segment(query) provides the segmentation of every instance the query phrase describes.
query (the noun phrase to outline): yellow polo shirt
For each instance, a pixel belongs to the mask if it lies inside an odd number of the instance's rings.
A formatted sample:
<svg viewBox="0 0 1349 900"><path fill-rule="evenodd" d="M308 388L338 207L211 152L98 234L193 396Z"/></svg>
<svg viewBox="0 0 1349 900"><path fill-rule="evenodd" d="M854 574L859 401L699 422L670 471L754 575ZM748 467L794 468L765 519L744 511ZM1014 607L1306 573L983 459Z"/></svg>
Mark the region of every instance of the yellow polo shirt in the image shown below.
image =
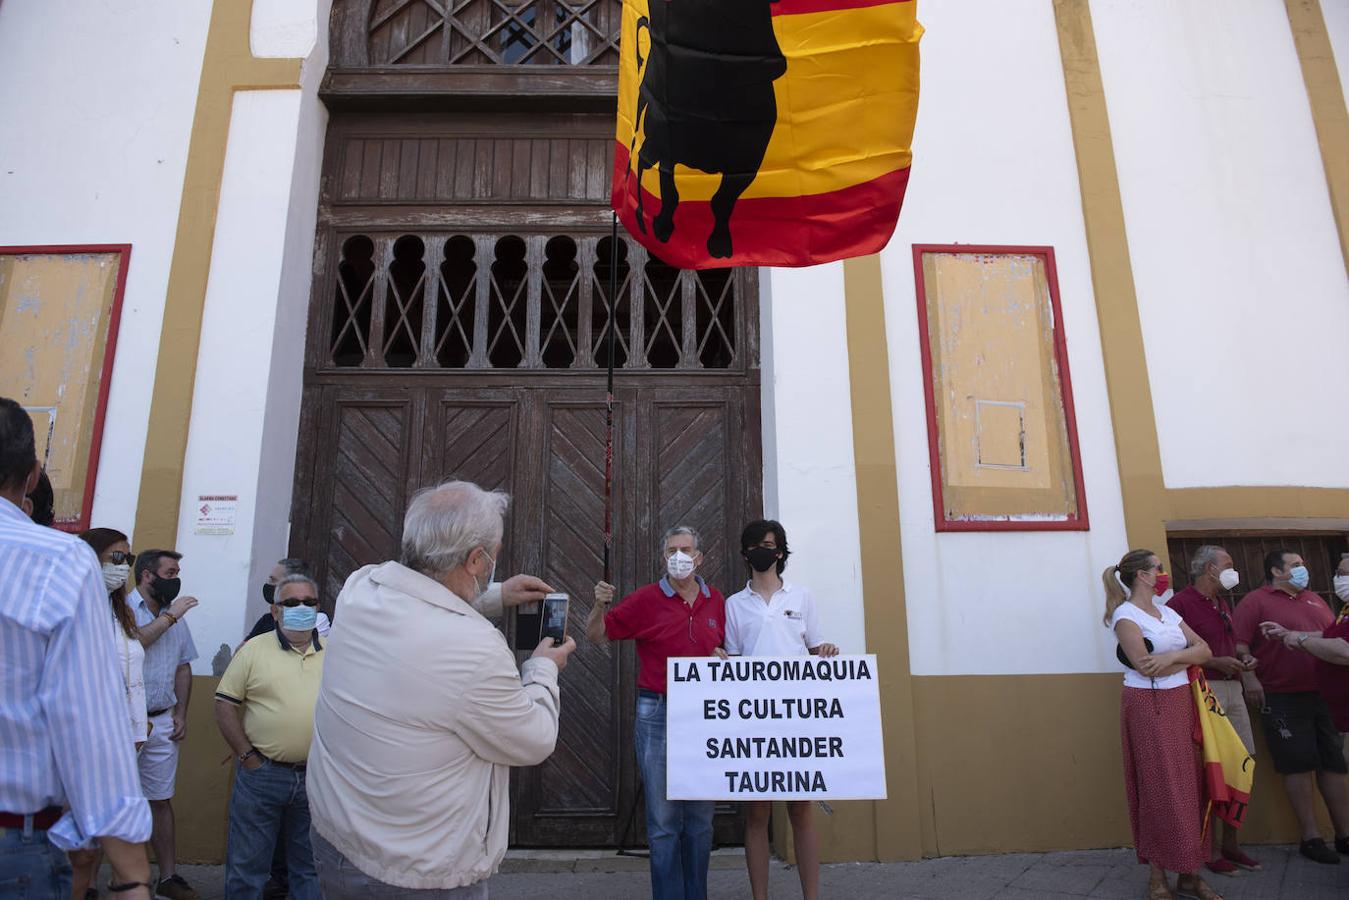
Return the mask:
<svg viewBox="0 0 1349 900"><path fill-rule="evenodd" d="M317 633L302 651L291 648L279 630L260 635L246 642L230 663L217 688L216 697L243 707L243 730L254 748L269 759L289 763L306 762L312 737L314 712L321 679L324 654Z"/></svg>

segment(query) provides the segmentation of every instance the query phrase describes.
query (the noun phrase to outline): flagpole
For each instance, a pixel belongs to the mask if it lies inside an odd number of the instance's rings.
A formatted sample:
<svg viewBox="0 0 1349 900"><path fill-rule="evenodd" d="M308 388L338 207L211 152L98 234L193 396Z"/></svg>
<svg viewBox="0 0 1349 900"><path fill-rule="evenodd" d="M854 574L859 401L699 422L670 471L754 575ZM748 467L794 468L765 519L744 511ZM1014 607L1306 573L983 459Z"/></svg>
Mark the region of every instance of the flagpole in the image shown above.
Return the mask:
<svg viewBox="0 0 1349 900"><path fill-rule="evenodd" d="M607 356L604 493L603 540L603 580L612 584L611 571L612 524L613 512L613 432L614 376L616 337L616 310L618 243L618 219L615 211L612 216L612 222L609 270Z"/></svg>

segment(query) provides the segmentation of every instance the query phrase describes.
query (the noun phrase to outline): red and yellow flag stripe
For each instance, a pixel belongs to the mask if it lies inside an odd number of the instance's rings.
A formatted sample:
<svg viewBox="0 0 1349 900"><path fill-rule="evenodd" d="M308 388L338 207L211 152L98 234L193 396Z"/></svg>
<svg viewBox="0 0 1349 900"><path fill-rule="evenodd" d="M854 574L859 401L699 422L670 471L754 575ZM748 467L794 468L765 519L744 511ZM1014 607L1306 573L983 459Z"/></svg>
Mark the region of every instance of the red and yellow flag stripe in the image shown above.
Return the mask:
<svg viewBox="0 0 1349 900"><path fill-rule="evenodd" d="M774 33L787 64L786 74L774 81L778 120L757 176L736 205L732 218L736 254L729 260L701 259L696 244L686 253L676 246L652 247L669 263L689 267L736 265L805 265L879 251L894 230L908 177L919 84L919 41L923 32L912 0L780 0L772 5ZM640 75L632 61L631 41L638 39L637 21L653 3L681 0L626 0L623 23L624 56L619 88L613 204L633 234L636 179L628 160ZM675 171L680 198L676 232L706 235L713 219L707 203L720 184L721 176L680 166ZM643 172L644 205L649 214L660 208L658 171Z"/></svg>

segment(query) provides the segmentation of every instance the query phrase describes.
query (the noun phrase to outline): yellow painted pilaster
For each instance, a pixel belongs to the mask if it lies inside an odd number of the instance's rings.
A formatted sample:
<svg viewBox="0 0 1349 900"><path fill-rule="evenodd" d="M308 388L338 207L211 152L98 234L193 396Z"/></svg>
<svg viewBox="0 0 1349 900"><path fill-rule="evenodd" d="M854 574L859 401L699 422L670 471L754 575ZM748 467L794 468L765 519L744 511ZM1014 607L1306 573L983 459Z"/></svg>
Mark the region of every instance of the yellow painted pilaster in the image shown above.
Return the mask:
<svg viewBox="0 0 1349 900"><path fill-rule="evenodd" d="M896 455L883 289L879 255L847 260L844 264L847 336L867 652L877 654L887 772L888 799L873 803L874 845L872 858L882 860L915 859L923 855L924 843L920 811L917 746L914 735L915 707L909 654L900 532ZM863 858L863 847L855 847L853 858Z"/></svg>
<svg viewBox="0 0 1349 900"><path fill-rule="evenodd" d="M263 59L252 57L249 41L252 0L214 0L204 56L170 272L152 396L134 536L138 547L172 547L175 542L202 321L234 92L244 90L298 89L301 59Z"/></svg>

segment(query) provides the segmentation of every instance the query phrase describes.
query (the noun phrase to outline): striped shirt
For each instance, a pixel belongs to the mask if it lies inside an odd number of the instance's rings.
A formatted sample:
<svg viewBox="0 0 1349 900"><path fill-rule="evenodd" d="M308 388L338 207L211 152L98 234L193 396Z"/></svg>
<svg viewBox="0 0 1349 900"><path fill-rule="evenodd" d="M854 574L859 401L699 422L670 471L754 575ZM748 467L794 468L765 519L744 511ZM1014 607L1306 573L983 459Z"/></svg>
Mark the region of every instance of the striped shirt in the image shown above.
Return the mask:
<svg viewBox="0 0 1349 900"><path fill-rule="evenodd" d="M197 658L198 654L186 621L178 621L145 649L144 670L145 697L148 710L156 712L174 707L177 701L174 683L177 668ZM150 623L156 618L157 613L152 611L138 589L133 589L127 596L127 603L131 606L136 625L140 627Z"/></svg>
<svg viewBox="0 0 1349 900"><path fill-rule="evenodd" d="M132 842L147 841L151 828L149 806L143 796L125 708L125 686L108 626L109 603L97 558L87 544L69 535L33 524L15 505L0 497L0 677L0 811L27 815L58 804L69 808L48 834L61 850L86 846L93 837L110 836Z"/></svg>

